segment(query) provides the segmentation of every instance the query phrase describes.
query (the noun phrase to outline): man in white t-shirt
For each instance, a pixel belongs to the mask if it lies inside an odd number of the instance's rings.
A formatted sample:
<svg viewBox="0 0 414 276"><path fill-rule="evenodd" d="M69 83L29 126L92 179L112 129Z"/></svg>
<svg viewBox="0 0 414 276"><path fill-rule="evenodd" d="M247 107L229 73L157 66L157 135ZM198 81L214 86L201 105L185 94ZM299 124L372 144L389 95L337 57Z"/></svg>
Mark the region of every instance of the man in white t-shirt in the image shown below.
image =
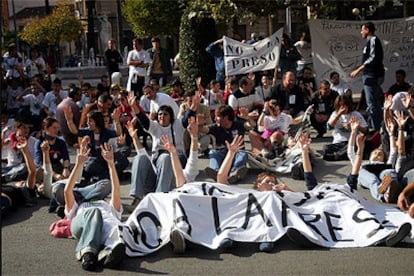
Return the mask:
<svg viewBox="0 0 414 276"><path fill-rule="evenodd" d="M142 39L135 38L132 40L134 49L128 53L127 62L129 66L129 75L127 85L127 91L134 91L135 94L139 99L142 94L142 90L145 83L146 69L150 63L150 59L147 52L143 48L143 43Z"/></svg>
<svg viewBox="0 0 414 276"><path fill-rule="evenodd" d="M349 86L346 84L342 82L340 82L340 78L339 73L338 73L335 71L330 74L330 80L331 84L330 89L337 92L340 95L348 94L352 94L352 92Z"/></svg>
<svg viewBox="0 0 414 276"><path fill-rule="evenodd" d="M68 92L64 90L62 90L62 87L61 80L57 78L53 81L53 90L47 93L46 94L42 103L45 111L48 116L54 118L56 113L57 105L64 99L68 97Z"/></svg>
<svg viewBox="0 0 414 276"><path fill-rule="evenodd" d="M174 113L174 117L177 117L179 110L179 108L175 101L169 95L162 93L158 93L154 91L150 85L146 85L143 89L144 94L150 101L150 112L149 117L152 121L153 120L157 117L157 113L160 106L164 105L168 105L172 108Z"/></svg>

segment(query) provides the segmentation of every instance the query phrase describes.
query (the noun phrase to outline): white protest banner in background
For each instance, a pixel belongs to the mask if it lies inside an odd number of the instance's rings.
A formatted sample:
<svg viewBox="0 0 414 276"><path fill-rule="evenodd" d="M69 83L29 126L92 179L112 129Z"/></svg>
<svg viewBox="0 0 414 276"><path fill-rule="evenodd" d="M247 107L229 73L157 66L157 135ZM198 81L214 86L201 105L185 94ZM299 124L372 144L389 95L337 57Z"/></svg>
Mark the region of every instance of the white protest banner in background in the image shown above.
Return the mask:
<svg viewBox="0 0 414 276"><path fill-rule="evenodd" d="M350 73L362 64L362 54L366 41L360 34L362 21L314 20L309 21L310 32L312 41L313 65L315 72L319 81L324 79L329 80L329 74L333 71L337 71L340 75L341 80L349 85L354 93L359 94L363 88L361 74L354 79L350 78ZM384 52L384 57L383 61L386 71L385 76L385 80L382 86L384 93L395 81L395 70L402 69L406 71L406 81L414 82L414 17L398 19L389 20L373 21L376 29L375 35L381 40Z"/></svg>
<svg viewBox="0 0 414 276"><path fill-rule="evenodd" d="M355 191L351 191L348 185L330 184L321 185L312 191L304 192L260 192L227 185L212 183L196 182L187 184L169 193L151 193L145 197L123 225L119 228L122 238L125 242L128 256L142 256L154 252L169 243L171 230L178 229L188 241L216 250L225 237L241 242L263 242L275 241L281 238L289 228L295 228L317 245L325 247L342 248L371 246L383 240L405 222L414 222L407 214L400 211L396 207L385 206L369 202Z"/></svg>
<svg viewBox="0 0 414 276"><path fill-rule="evenodd" d="M226 75L233 75L244 74L252 72L275 69L274 68L278 65L279 61L281 37L284 29L280 29L272 35L257 42L251 45L237 41L225 36L223 38L223 44L225 68Z"/></svg>

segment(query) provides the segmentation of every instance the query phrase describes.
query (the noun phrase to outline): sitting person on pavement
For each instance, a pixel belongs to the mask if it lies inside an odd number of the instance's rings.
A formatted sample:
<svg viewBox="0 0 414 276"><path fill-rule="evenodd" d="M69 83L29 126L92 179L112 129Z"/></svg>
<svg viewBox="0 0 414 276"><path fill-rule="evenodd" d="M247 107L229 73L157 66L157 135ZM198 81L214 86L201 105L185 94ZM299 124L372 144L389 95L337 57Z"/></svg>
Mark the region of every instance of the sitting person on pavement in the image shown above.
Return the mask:
<svg viewBox="0 0 414 276"><path fill-rule="evenodd" d="M201 103L202 97L200 92L196 92L193 90L187 91L184 95L184 102L180 105L180 109L177 118L180 119L184 117L186 110L190 109L196 113L200 126L207 125L207 126L212 124L209 108L206 104ZM209 154L208 153L209 146L211 142L211 137L208 135L203 133L199 133L198 144L199 142L200 152ZM184 135L184 146L186 154L188 155L190 148L191 139L190 135L187 130Z"/></svg>
<svg viewBox="0 0 414 276"><path fill-rule="evenodd" d="M3 218L9 214L12 211L16 210L17 207L24 206L33 206L36 202L35 182L36 176L36 168L32 157L29 150L28 143L28 139L22 136L17 142L16 147L22 154L28 170L28 175L26 180L22 184L18 186L10 185L2 185L1 192L1 215Z"/></svg>
<svg viewBox="0 0 414 276"><path fill-rule="evenodd" d="M317 138L322 138L325 133L326 133L327 129L327 123L329 118L334 110L334 104L335 100L338 96L337 92L330 89L330 84L327 80L323 80L320 84L318 91L313 94L311 102L313 106L313 112L310 117L310 121L312 126L318 133Z"/></svg>
<svg viewBox="0 0 414 276"><path fill-rule="evenodd" d="M299 116L293 119L291 115L281 112L280 106L277 100L273 99L265 103L264 110L260 116L258 122L258 130L262 132L261 136L258 132L252 130L249 132L249 136L252 146L252 153L257 153L267 159L273 159L280 156L283 153L288 141L289 136L288 134L290 125L296 125L302 123L302 116Z"/></svg>
<svg viewBox="0 0 414 276"><path fill-rule="evenodd" d="M35 163L37 168L41 168L43 165L43 153L41 148L41 144L47 140L50 147L49 151L52 168L53 178L54 181L61 180L69 177L70 171L70 163L69 154L66 142L58 137L59 130L60 126L57 119L52 118L48 117L43 120L43 132L41 137L37 141L35 145Z"/></svg>
<svg viewBox="0 0 414 276"><path fill-rule="evenodd" d="M210 164L205 171L208 177L216 180L217 174L227 152L225 141L232 141L235 135L244 135L246 130L249 130L255 127L256 123L247 113L247 108L241 108L241 115L235 118L234 111L229 105L224 105L215 110L216 117L215 120L215 124L208 126L203 126L200 128L200 132L213 135L215 139L215 147L209 151ZM247 174L248 170L246 166L248 157L247 152L241 151L237 153L237 154L231 169L230 172L229 181L233 184L240 180L244 179ZM194 112L190 110L189 111L190 116L194 116ZM242 120L239 118L245 118Z"/></svg>
<svg viewBox="0 0 414 276"><path fill-rule="evenodd" d="M327 161L332 161L347 160L347 147L351 132L350 121L352 117L358 117L359 123L358 130L365 134L368 126L365 120L362 115L358 112L353 110L353 104L351 99L347 96L342 95L337 97L334 104L335 109L331 115L327 123L328 129L333 129L332 134L333 138L333 142L324 146L323 152L323 159Z"/></svg>
<svg viewBox="0 0 414 276"><path fill-rule="evenodd" d="M187 162L184 149L183 140L184 131L187 126L188 122L184 122L184 118L181 120L175 119L173 108L167 105L162 105L158 110L156 120L150 120L142 110L140 106L136 104L136 97L131 92L128 96L128 100L139 121L142 125L152 137L152 154L149 162L147 153L143 151L139 151L132 161L132 169L130 195L136 198L131 206L136 205L148 192L168 192L175 188L175 181L172 169L171 160L167 151L162 148L161 136L168 135L173 142L183 165ZM154 174L153 169L156 170Z"/></svg>
<svg viewBox="0 0 414 276"><path fill-rule="evenodd" d="M79 240L76 249L76 258L82 262L82 266L83 270L94 271L100 262L104 267L115 268L121 263L125 256L125 246L120 236L119 227L122 211L120 185L118 175L116 170L113 151L111 146L106 143L100 146L102 158L106 161L109 172L111 184L111 198L109 203L103 200L84 202L78 204L75 197L74 188L76 181L82 173L83 166L87 163L89 156L90 149L86 146L86 138L83 138L81 147L76 159L76 162L64 191L65 203L65 213L67 217L71 222L71 232L74 237Z"/></svg>
<svg viewBox="0 0 414 276"><path fill-rule="evenodd" d="M21 180L26 179L27 175L27 167L23 159L17 146L20 139L26 138L27 142L27 147L30 153L31 157L35 156L35 146L37 139L30 135L30 129L31 125L29 121L25 118L15 118L14 125L15 131L10 133L8 137L2 137L2 151L7 152L7 165L4 167L2 167L2 174L1 178L3 183Z"/></svg>
<svg viewBox="0 0 414 276"><path fill-rule="evenodd" d="M94 110L88 113L87 118L87 123L88 127L78 129L73 122L73 115L70 108L65 110L65 116L67 120L70 131L80 137L89 136L89 146L91 150L91 155L84 169L83 176L86 183L93 178L102 179L108 179L109 175L109 171L105 165L105 161L100 154L100 146L105 143L109 143L114 147L118 144L122 145L125 141L125 135L118 136L116 132L105 127L104 114L98 111ZM120 152L115 151L116 156L115 163L118 172L120 175L129 164L127 156Z"/></svg>

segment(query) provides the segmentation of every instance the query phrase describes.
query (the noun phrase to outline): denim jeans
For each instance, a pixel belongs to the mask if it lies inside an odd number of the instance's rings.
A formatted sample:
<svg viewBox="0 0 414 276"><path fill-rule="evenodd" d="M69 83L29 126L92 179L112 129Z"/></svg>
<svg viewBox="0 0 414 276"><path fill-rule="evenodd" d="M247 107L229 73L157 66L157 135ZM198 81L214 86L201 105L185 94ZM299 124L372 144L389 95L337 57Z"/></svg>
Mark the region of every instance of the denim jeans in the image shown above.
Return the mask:
<svg viewBox="0 0 414 276"><path fill-rule="evenodd" d="M364 87L363 85L367 107L366 112L369 118L372 128L377 131L380 130L382 119L382 106L381 99L383 91L380 85L383 83L385 77L375 78L368 76L364 75L362 76Z"/></svg>
<svg viewBox="0 0 414 276"><path fill-rule="evenodd" d="M381 180L388 174L391 174L393 180L399 181L398 180L398 176L395 170L393 169L388 169L384 170L380 173L379 177L374 174L363 168L361 168L359 174L358 183L363 187L369 189L371 194L373 198L379 201L381 201L383 196L382 194L378 193L378 188L381 184Z"/></svg>
<svg viewBox="0 0 414 276"><path fill-rule="evenodd" d="M217 171L221 168L220 167L224 160L227 153L227 150L217 150L213 149L209 151L210 167L213 169ZM246 166L248 157L247 153L244 151L238 151L235 156L232 165L230 172L231 173L232 173L237 169L241 167Z"/></svg>
<svg viewBox="0 0 414 276"><path fill-rule="evenodd" d="M102 240L102 233L103 221L101 211L97 208L88 208L83 211L75 216L71 222L71 232L74 237L79 240L75 250L77 259L80 260L84 253L91 252L97 254L103 244L101 238Z"/></svg>
<svg viewBox="0 0 414 276"><path fill-rule="evenodd" d="M93 184L83 187L75 187L73 192L74 192L75 199L78 204L88 201L93 200L98 200L103 199L111 193L111 182L107 179L97 181ZM64 194L64 189L67 181L57 182L57 183L53 184L52 191L53 196L60 205L65 205Z"/></svg>
<svg viewBox="0 0 414 276"><path fill-rule="evenodd" d="M131 172L131 182L130 195L137 198L143 198L147 194L151 192L168 192L172 190L176 187L175 178L172 167L171 158L169 153L161 153L157 158L154 171L153 165L148 155L142 153L138 153L133 160Z"/></svg>

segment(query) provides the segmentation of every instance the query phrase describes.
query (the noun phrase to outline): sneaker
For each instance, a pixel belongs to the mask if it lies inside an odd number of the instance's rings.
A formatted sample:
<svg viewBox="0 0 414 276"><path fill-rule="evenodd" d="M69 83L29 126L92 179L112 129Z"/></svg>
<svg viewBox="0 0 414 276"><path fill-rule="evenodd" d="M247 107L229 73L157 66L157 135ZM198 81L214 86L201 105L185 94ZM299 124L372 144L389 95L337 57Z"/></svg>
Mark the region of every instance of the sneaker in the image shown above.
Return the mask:
<svg viewBox="0 0 414 276"><path fill-rule="evenodd" d="M186 246L186 245L184 237L179 230L175 229L170 233L170 240L173 247L173 252L177 254L181 254L185 252Z"/></svg>
<svg viewBox="0 0 414 276"><path fill-rule="evenodd" d="M303 235L296 229L292 228L289 228L286 233L287 236L291 241L300 246L309 248L314 247L314 244Z"/></svg>
<svg viewBox="0 0 414 276"><path fill-rule="evenodd" d="M219 245L219 249L225 250L226 249L233 247L234 241L232 239L228 238L224 238L220 243Z"/></svg>
<svg viewBox="0 0 414 276"><path fill-rule="evenodd" d="M131 204L131 205L124 206L124 208L125 212L131 214L136 208L140 202L142 200L139 198L134 198Z"/></svg>
<svg viewBox="0 0 414 276"><path fill-rule="evenodd" d="M228 179L228 182L231 184L233 184L240 180L244 179L246 176L248 172L248 168L244 166L245 167L240 167L236 169L233 173L231 173Z"/></svg>
<svg viewBox="0 0 414 276"><path fill-rule="evenodd" d="M61 205L57 207L56 212L57 216L61 218L62 220L65 216L65 207L62 205Z"/></svg>
<svg viewBox="0 0 414 276"><path fill-rule="evenodd" d="M97 257L94 253L90 252L86 252L86 253L82 255L82 268L85 270L90 271L94 271L96 268L97 261Z"/></svg>
<svg viewBox="0 0 414 276"><path fill-rule="evenodd" d="M260 243L259 244L259 251L262 252L270 253L273 249L274 247L274 243L272 242L262 242Z"/></svg>
<svg viewBox="0 0 414 276"><path fill-rule="evenodd" d="M104 263L103 264L105 268L117 268L124 258L126 254L125 253L125 244L121 243L120 243L114 246L114 248L107 250L103 250L100 252L104 251L102 255L102 259L104 259ZM101 252L99 256L101 260Z"/></svg>
<svg viewBox="0 0 414 276"><path fill-rule="evenodd" d="M206 176L209 178L214 179L212 180L217 181L217 173L219 173L215 170L209 167L206 167L205 172Z"/></svg>
<svg viewBox="0 0 414 276"><path fill-rule="evenodd" d="M403 223L405 224L401 225L399 229L395 231L387 237L385 241L385 245L390 247L394 246L400 242L407 236L411 233L411 231L412 227L410 223Z"/></svg>

